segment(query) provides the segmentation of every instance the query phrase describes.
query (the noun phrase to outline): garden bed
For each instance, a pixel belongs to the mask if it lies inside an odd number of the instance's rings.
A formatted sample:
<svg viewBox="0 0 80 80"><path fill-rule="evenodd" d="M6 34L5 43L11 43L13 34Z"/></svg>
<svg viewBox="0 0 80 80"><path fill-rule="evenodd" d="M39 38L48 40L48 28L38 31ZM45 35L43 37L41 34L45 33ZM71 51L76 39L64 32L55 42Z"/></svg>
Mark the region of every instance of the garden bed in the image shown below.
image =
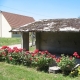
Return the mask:
<svg viewBox="0 0 80 80"><path fill-rule="evenodd" d="M56 63L58 67L60 67L61 70L63 74L67 73L68 76L70 73L70 76L78 76L80 73L80 68L78 67L77 69L73 69L76 64L75 56L76 58L80 58L80 57L77 52L74 52L73 56L75 57L69 56L65 56L63 53L60 57L56 57L56 55L53 55L47 51L40 51L37 49L32 52L28 51L27 51L24 49L19 48L15 47L12 48L14 49L12 49L7 46L2 46L2 48L0 50L0 61L2 62L6 62L12 64L18 65L22 65L30 67L33 67L40 71L43 71L48 72L48 70L51 64L55 64Z"/></svg>

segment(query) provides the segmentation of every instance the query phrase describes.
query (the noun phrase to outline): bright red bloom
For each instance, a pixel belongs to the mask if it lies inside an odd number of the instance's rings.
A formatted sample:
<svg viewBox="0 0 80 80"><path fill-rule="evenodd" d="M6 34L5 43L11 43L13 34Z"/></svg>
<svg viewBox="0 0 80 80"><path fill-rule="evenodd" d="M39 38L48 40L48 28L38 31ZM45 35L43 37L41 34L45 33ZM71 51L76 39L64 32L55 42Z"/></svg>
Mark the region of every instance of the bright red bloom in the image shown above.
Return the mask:
<svg viewBox="0 0 80 80"><path fill-rule="evenodd" d="M46 53L44 52L43 50L41 53L42 55Z"/></svg>
<svg viewBox="0 0 80 80"><path fill-rule="evenodd" d="M74 52L73 56L75 56L75 57L79 56L77 52Z"/></svg>
<svg viewBox="0 0 80 80"><path fill-rule="evenodd" d="M23 49L21 48L19 50L21 53Z"/></svg>
<svg viewBox="0 0 80 80"><path fill-rule="evenodd" d="M2 52L2 55L6 56L6 53L4 52Z"/></svg>
<svg viewBox="0 0 80 80"><path fill-rule="evenodd" d="M19 48L17 48L17 47L13 47L14 50Z"/></svg>
<svg viewBox="0 0 80 80"><path fill-rule="evenodd" d="M36 54L32 54L32 57L36 56L34 55Z"/></svg>
<svg viewBox="0 0 80 80"><path fill-rule="evenodd" d="M37 49L33 52L36 53L40 52L39 51L39 49Z"/></svg>
<svg viewBox="0 0 80 80"><path fill-rule="evenodd" d="M10 48L7 46L2 46L1 50L2 49Z"/></svg>
<svg viewBox="0 0 80 80"><path fill-rule="evenodd" d="M9 60L12 60L12 57L9 57Z"/></svg>
<svg viewBox="0 0 80 80"><path fill-rule="evenodd" d="M27 51L26 50L25 55L27 55L31 52Z"/></svg>
<svg viewBox="0 0 80 80"><path fill-rule="evenodd" d="M19 53L19 50L17 49L14 51L17 53Z"/></svg>
<svg viewBox="0 0 80 80"><path fill-rule="evenodd" d="M56 56L55 55L51 55L52 58L56 58Z"/></svg>
<svg viewBox="0 0 80 80"><path fill-rule="evenodd" d="M57 57L56 62L60 62L60 58L58 58Z"/></svg>
<svg viewBox="0 0 80 80"><path fill-rule="evenodd" d="M8 53L12 53L14 51L10 48L6 49L8 50Z"/></svg>
<svg viewBox="0 0 80 80"><path fill-rule="evenodd" d="M44 52L47 54L50 52L46 51Z"/></svg>
<svg viewBox="0 0 80 80"><path fill-rule="evenodd" d="M75 57L80 58L79 54L78 56Z"/></svg>
<svg viewBox="0 0 80 80"><path fill-rule="evenodd" d="M13 51L17 53L19 52L19 49L17 47L13 47Z"/></svg>

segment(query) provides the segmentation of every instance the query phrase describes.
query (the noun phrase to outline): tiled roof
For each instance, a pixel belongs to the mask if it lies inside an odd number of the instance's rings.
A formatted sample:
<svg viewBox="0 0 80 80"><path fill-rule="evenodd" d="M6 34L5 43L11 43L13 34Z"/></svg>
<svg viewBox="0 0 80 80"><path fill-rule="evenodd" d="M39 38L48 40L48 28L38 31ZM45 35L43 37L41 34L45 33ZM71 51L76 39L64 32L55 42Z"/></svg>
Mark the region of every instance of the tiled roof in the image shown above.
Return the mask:
<svg viewBox="0 0 80 80"><path fill-rule="evenodd" d="M35 21L33 17L25 16L17 14L7 12L1 11L1 12L10 25L12 28L16 28L21 26L32 22Z"/></svg>
<svg viewBox="0 0 80 80"><path fill-rule="evenodd" d="M26 25L22 25L24 26L11 30L14 31L22 31L26 32L31 31L54 31L52 32L59 31L66 31L66 32L70 31L74 31L79 32L80 30L80 18L71 18L67 19L46 19L38 21L33 22Z"/></svg>

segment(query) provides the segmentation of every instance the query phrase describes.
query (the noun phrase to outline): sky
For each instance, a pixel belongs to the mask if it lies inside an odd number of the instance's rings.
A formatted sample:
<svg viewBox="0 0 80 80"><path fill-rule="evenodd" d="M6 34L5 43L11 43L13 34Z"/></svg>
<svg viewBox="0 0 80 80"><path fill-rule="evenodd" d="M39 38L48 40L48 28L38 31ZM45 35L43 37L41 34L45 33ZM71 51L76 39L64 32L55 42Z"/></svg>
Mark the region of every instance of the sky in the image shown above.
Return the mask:
<svg viewBox="0 0 80 80"><path fill-rule="evenodd" d="M44 19L48 19L63 18L76 18L80 17L80 0L0 0L0 10L3 11L14 13L23 15L27 16L31 16L32 17L36 20Z"/></svg>

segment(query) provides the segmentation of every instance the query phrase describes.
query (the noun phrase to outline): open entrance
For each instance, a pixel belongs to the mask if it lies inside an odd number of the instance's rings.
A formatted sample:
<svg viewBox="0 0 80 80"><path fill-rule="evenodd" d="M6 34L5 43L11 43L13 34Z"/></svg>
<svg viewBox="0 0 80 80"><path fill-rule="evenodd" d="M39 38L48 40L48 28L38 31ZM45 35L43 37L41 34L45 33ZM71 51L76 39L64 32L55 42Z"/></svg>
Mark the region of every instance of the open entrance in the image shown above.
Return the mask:
<svg viewBox="0 0 80 80"><path fill-rule="evenodd" d="M36 32L29 32L29 51L34 51L36 48Z"/></svg>

